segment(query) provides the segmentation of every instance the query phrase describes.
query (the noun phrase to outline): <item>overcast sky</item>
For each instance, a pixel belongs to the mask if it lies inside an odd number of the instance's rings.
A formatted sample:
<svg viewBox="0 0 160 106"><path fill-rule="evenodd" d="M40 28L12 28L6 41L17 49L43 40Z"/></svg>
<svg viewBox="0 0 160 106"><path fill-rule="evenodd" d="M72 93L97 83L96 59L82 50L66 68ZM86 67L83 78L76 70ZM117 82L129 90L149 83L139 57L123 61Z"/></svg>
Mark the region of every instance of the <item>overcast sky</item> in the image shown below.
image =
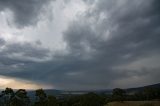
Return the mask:
<svg viewBox="0 0 160 106"><path fill-rule="evenodd" d="M160 0L0 0L0 83L0 88L10 87L15 88L20 88L20 87L28 89L47 88L74 90L108 89L117 87L126 88L141 86L160 82Z"/></svg>

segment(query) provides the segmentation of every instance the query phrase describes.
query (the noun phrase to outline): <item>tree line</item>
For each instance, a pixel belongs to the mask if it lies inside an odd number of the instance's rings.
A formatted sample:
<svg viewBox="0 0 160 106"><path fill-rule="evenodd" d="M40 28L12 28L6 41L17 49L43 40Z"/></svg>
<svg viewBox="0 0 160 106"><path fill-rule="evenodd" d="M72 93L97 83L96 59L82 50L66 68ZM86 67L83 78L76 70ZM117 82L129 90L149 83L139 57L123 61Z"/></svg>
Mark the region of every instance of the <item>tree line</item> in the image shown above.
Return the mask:
<svg viewBox="0 0 160 106"><path fill-rule="evenodd" d="M151 100L160 99L160 89L158 88L150 88L148 87L130 94L126 90L118 88L113 89L111 94L99 93L95 93L91 92L86 94L80 95L64 95L63 98L56 98L55 96L51 95L47 95L43 89L39 89L35 90L35 98L37 98L33 101L27 94L27 91L24 89L20 89L16 91L15 91L11 88L7 88L3 91L1 92L0 97L0 106L103 106L109 102L117 101L121 102L126 101L134 101Z"/></svg>
<svg viewBox="0 0 160 106"><path fill-rule="evenodd" d="M0 106L59 106L56 97L55 97L51 95L46 95L46 94L43 89L39 89L35 91L36 101L35 99L34 104L31 100L27 94L27 91L24 89L20 89L15 92L14 91L12 88L6 88L5 90L1 92L0 99Z"/></svg>

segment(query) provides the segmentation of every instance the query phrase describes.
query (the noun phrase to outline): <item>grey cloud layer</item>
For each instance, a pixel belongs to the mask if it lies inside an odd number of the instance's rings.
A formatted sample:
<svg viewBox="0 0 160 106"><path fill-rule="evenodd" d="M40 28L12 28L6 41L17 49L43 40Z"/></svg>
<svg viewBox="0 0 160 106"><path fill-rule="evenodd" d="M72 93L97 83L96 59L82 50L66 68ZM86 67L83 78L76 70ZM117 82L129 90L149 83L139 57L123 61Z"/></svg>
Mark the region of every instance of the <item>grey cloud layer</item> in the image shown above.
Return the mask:
<svg viewBox="0 0 160 106"><path fill-rule="evenodd" d="M1 45L0 46L0 71L1 69L0 73L1 75L5 75L10 76L11 73L17 73L17 71L22 73L26 71L22 71L25 66L26 68L26 65L36 63L47 61L50 56L50 50L46 48L45 48L40 45L36 43L25 42L21 43L20 42L14 43L7 43L4 39L0 38ZM21 76L17 76L15 77L19 77Z"/></svg>
<svg viewBox="0 0 160 106"><path fill-rule="evenodd" d="M72 22L64 34L64 40L67 42L70 53L69 59L74 59L70 60L68 65L65 64L60 67L68 67L62 72L66 73L70 73L67 75L59 75L64 79L63 81L69 84L73 84L73 88L78 89L82 89L86 87L88 89L92 89L110 87L116 87L117 82L126 83L121 85L121 87L126 87L131 81L126 82L128 79L135 80L135 86L143 85L160 81L159 77L154 75L160 74L157 70L160 67L150 68L145 71L146 66L141 66L138 70L128 69L124 69L124 70L116 68L117 66L126 65L133 62L155 55L159 58L159 46L160 36L159 38L160 30L160 24L159 22L160 14L157 9L160 9L159 5L155 6L157 4L157 1L149 1L147 2L143 0L136 0L132 1L126 0L120 2L118 1L100 0L102 1L98 1L96 7L88 11L76 21ZM137 76L139 78L139 82L137 83L133 76ZM156 64L153 59L151 64ZM67 84L66 87L64 82L61 86L65 86L67 89ZM136 72L141 72L144 74L139 74ZM83 86L79 86L76 84L85 85ZM149 69L150 70L150 74L147 73ZM145 79L140 80L142 76ZM128 87L133 86L132 84Z"/></svg>
<svg viewBox="0 0 160 106"><path fill-rule="evenodd" d="M0 11L2 11L6 9L8 9L12 11L14 16L14 20L18 27L22 27L36 24L39 19L39 15L42 11L44 8L45 4L46 4L52 0L0 0Z"/></svg>
<svg viewBox="0 0 160 106"><path fill-rule="evenodd" d="M52 84L57 88L66 89L102 89L116 87L126 87L139 86L145 84L155 83L160 81L160 78L156 75L160 75L159 71L160 67L154 63L159 62L160 44L160 20L159 22L160 16L160 4L159 0L116 0L112 1L108 0L100 0L96 2L90 2L90 0L83 0L87 2L87 5L96 5L88 10L84 14L80 15L78 19L70 23L69 27L64 33L64 40L67 44L67 50L69 51L67 55L54 55L53 60L41 63L37 62L29 62L23 66L19 72L2 73L5 75L28 79L35 81ZM41 57L45 56L48 51L44 50L40 50L35 49L38 54L34 53L34 48L31 46L26 46L27 49L23 49L24 45L19 47L19 45L17 51L24 51L26 55L33 57ZM4 40L0 40L0 44L4 44ZM15 48L14 45L9 48Z"/></svg>
<svg viewBox="0 0 160 106"><path fill-rule="evenodd" d="M3 46L5 44L5 40L4 39L0 39L0 46Z"/></svg>

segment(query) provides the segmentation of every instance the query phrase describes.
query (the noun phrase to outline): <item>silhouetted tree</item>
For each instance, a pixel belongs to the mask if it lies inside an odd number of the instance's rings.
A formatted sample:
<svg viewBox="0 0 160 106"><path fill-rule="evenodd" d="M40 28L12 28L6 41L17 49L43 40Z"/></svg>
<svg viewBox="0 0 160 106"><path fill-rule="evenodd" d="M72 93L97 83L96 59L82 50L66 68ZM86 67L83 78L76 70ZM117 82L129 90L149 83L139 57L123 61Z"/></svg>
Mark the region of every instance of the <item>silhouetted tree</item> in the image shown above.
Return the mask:
<svg viewBox="0 0 160 106"><path fill-rule="evenodd" d="M113 89L112 94L112 99L116 101L124 101L126 93L126 91L122 89L118 88L114 88L116 89Z"/></svg>
<svg viewBox="0 0 160 106"><path fill-rule="evenodd" d="M156 98L160 100L160 88L156 88Z"/></svg>
<svg viewBox="0 0 160 106"><path fill-rule="evenodd" d="M7 88L3 91L2 92L1 97L2 101L1 99L1 104L4 104L5 106L9 106L11 100L14 95L14 92L12 88Z"/></svg>
<svg viewBox="0 0 160 106"><path fill-rule="evenodd" d="M145 87L143 91L143 93L145 97L146 101L147 100L155 99L157 91L156 92L156 88L149 87Z"/></svg>
<svg viewBox="0 0 160 106"><path fill-rule="evenodd" d="M89 94L79 95L81 96L72 97L69 101L69 106L103 106L104 104L105 99L104 99L100 96L94 93L87 93Z"/></svg>
<svg viewBox="0 0 160 106"><path fill-rule="evenodd" d="M28 96L27 97L27 93L25 89L19 89L15 94L11 101L10 106L29 106L30 100Z"/></svg>
<svg viewBox="0 0 160 106"><path fill-rule="evenodd" d="M59 106L58 103L57 99L56 98L56 97L49 95L47 98L47 106Z"/></svg>
<svg viewBox="0 0 160 106"><path fill-rule="evenodd" d="M47 106L47 96L43 89L39 89L37 90L36 91L36 99L35 106Z"/></svg>

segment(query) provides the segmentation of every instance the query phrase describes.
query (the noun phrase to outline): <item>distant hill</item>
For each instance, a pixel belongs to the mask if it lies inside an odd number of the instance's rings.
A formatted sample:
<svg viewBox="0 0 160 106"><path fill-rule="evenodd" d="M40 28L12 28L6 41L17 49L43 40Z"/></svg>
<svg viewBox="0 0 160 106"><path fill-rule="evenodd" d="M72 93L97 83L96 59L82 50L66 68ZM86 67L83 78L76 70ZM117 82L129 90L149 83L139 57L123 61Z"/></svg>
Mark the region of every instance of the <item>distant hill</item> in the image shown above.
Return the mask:
<svg viewBox="0 0 160 106"><path fill-rule="evenodd" d="M62 90L50 89L45 89L45 93L48 95L52 95L56 96L62 94L63 91ZM30 91L26 91L28 92L28 96L32 97L35 96L35 90L28 90Z"/></svg>
<svg viewBox="0 0 160 106"><path fill-rule="evenodd" d="M157 84L149 85L141 87L131 88L126 89L126 91L130 93L130 92L134 92L141 91L145 88L147 87L154 88L160 88L160 83Z"/></svg>
<svg viewBox="0 0 160 106"><path fill-rule="evenodd" d="M80 91L82 90L74 91L70 91L62 90L50 89L46 89L45 91L47 95L52 95L56 96L65 95L76 95L85 94L91 92L93 92L99 94L112 94L112 89L100 90L85 90L87 91L84 90ZM145 87L160 88L160 83L157 84L149 85L141 87L129 88L125 89L127 93L132 93L143 90ZM35 95L35 91L28 91L28 95L31 97L33 97Z"/></svg>

